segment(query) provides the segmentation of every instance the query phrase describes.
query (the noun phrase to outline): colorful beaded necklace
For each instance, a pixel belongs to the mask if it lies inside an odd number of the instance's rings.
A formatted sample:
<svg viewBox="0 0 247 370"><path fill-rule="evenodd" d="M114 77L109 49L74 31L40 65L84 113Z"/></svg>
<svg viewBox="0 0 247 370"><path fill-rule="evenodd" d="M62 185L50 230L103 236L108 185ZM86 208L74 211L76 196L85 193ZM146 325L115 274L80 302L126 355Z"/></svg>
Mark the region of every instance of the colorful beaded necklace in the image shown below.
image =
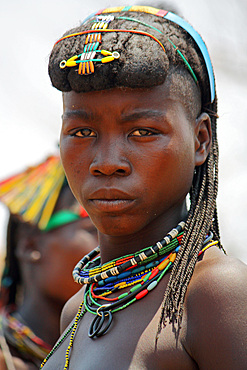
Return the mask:
<svg viewBox="0 0 247 370"><path fill-rule="evenodd" d="M75 267L73 273L74 281L80 284L88 284L101 281L111 277L117 276L122 272L137 265L141 265L157 258L157 256L167 253L174 249L174 242L178 245L178 241L173 241L184 228L185 224L184 220L178 224L177 228L172 229L161 241L159 241L153 246L148 247L139 251L132 255L127 255L119 259L115 259L101 266L100 263L100 259L96 259L91 262L91 260L97 256L100 252L99 246L87 255L82 258Z"/></svg>
<svg viewBox="0 0 247 370"><path fill-rule="evenodd" d="M153 246L144 249L132 255L128 255L121 258L106 263L101 266L99 258L95 258L99 253L99 247L92 251L77 264L74 270L74 280L82 285L86 282L87 286L84 294L84 298L78 310L77 314L73 323L70 327L60 339L47 357L42 363L41 368L68 336L70 333L70 338L65 357L65 364L64 369L68 369L70 357L75 335L80 321L87 311L95 315L88 332L89 338L94 338L99 337L107 333L112 323L114 313L125 308L144 297L152 290L156 287L163 277L171 268L179 251L184 229L185 223L181 222L177 227L172 230L160 241ZM212 241L212 233L205 240L199 255L217 242ZM131 287L129 291L109 299L111 294L128 287Z"/></svg>
<svg viewBox="0 0 247 370"><path fill-rule="evenodd" d="M51 351L52 347L46 343L40 338L25 324L20 316L16 312L12 313L4 311L0 318L2 326L3 334L9 344L18 350L21 355L21 357L33 363L37 366L39 366L44 357Z"/></svg>

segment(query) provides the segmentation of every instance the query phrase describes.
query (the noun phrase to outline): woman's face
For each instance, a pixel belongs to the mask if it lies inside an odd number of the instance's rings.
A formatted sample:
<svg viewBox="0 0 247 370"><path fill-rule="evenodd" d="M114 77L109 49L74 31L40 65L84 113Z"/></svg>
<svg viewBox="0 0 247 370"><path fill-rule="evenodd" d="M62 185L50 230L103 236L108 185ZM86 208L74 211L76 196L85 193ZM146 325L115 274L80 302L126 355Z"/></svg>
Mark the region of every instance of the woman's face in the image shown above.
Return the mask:
<svg viewBox="0 0 247 370"><path fill-rule="evenodd" d="M80 286L73 281L72 272L75 266L79 260L97 246L97 232L89 217L85 217L73 222L64 225L50 231L41 234L37 239L37 247L41 254L40 262L34 265L36 287L42 290L42 294L63 304L74 294L79 290ZM75 203L75 199L69 189L61 195L55 211L68 208Z"/></svg>
<svg viewBox="0 0 247 370"><path fill-rule="evenodd" d="M195 135L192 123L189 119L184 105L178 97L171 95L168 87L163 85L148 89L123 89L117 88L98 92L82 93L69 92L64 94L64 106L63 125L61 135L61 155L63 163L71 188L77 199L84 206L100 233L114 236L133 235L145 230L156 221L160 226L169 214L180 213L185 198L191 186L196 161L195 156Z"/></svg>

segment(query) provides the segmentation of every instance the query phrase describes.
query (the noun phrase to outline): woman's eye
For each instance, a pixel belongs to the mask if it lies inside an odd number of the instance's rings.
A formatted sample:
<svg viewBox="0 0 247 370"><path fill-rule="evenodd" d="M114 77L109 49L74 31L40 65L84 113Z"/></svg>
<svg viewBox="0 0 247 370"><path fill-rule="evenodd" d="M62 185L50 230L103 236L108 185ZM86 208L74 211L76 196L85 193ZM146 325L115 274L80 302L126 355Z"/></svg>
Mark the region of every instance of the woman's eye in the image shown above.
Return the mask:
<svg viewBox="0 0 247 370"><path fill-rule="evenodd" d="M131 136L136 136L141 137L154 135L155 133L148 129L137 129L131 133Z"/></svg>
<svg viewBox="0 0 247 370"><path fill-rule="evenodd" d="M90 129L86 128L84 129L82 129L76 132L73 136L80 137L96 137L96 133Z"/></svg>

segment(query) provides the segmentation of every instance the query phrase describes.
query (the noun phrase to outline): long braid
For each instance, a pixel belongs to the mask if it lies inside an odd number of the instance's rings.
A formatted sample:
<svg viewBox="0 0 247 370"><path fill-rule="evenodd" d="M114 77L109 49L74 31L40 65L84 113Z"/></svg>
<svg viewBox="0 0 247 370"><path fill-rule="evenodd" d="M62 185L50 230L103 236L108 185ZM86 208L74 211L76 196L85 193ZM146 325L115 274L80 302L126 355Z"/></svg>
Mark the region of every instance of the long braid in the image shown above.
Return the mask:
<svg viewBox="0 0 247 370"><path fill-rule="evenodd" d="M208 232L211 231L214 233L214 239L220 241L220 237L216 204L216 200L218 189L218 147L216 127L216 116L211 114L212 134L212 146L206 162L197 169L194 177L193 186L190 194L191 200L191 204L179 253L174 263L173 269L171 273L167 288L164 295L161 314L156 339L156 344L160 333L168 318L170 322L177 323L179 329L182 319L185 295L197 261L197 257L203 242ZM218 105L214 101L212 109L215 113Z"/></svg>

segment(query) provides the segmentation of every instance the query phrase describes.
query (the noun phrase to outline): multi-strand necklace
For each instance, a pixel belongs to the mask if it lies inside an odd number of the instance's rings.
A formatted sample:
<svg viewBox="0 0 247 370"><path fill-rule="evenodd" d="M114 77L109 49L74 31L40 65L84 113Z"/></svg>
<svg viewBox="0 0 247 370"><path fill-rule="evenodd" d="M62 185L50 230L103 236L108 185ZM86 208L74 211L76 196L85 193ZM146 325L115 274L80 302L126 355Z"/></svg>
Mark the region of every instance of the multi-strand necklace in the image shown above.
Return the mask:
<svg viewBox="0 0 247 370"><path fill-rule="evenodd" d="M46 343L33 332L27 325L23 320L20 315L16 312L11 313L6 310L2 313L1 318L1 323L4 336L9 344L19 351L20 357L33 363L37 366L39 366L42 359L51 351L52 347Z"/></svg>
<svg viewBox="0 0 247 370"><path fill-rule="evenodd" d="M95 315L88 331L89 338L97 338L107 333L111 326L114 313L124 309L130 305L144 297L157 286L163 277L171 268L175 260L181 244L185 222L182 221L163 238L154 245L132 254L124 256L101 265L99 255L100 251L99 246L81 259L76 266L73 272L73 276L75 281L80 284L86 284L84 298L78 310L77 314L73 323L70 327L60 339L42 364L41 369L54 352L68 336L70 333L70 338L65 357L65 364L64 369L68 369L70 356L78 324L87 311ZM200 254L214 244L211 233L206 239ZM125 289L123 293L120 290Z"/></svg>

